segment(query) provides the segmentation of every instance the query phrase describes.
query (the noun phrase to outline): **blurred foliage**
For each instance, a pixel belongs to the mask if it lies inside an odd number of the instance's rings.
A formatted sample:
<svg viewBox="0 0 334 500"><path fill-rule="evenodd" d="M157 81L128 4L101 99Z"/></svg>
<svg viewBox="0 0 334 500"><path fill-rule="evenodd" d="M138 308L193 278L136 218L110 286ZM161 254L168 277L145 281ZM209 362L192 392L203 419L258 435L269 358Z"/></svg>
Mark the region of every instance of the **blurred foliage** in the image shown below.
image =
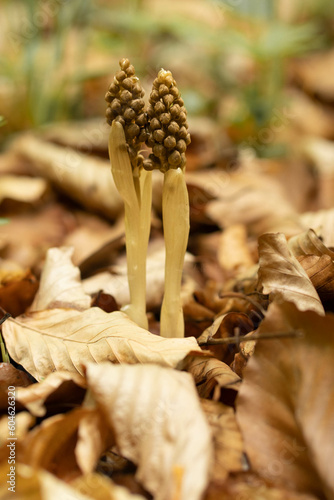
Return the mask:
<svg viewBox="0 0 334 500"><path fill-rule="evenodd" d="M118 59L125 56L130 58L148 86L161 66L170 68L178 81L190 114L211 116L226 127L235 143L242 142L267 124L274 111L282 106L283 92L287 64L290 60L326 45L331 37L330 24L326 32L325 19L328 23L328 2L311 0L290 2L269 0L187 0L183 2L155 0L108 1L104 0L47 0L4 0L0 8L3 50L0 54L0 96L5 105L1 112L6 117L7 125L2 129L5 134L57 120L75 119L104 113L103 98L107 83L117 68ZM286 9L289 13L290 19L286 19ZM230 103L224 111L226 100Z"/></svg>

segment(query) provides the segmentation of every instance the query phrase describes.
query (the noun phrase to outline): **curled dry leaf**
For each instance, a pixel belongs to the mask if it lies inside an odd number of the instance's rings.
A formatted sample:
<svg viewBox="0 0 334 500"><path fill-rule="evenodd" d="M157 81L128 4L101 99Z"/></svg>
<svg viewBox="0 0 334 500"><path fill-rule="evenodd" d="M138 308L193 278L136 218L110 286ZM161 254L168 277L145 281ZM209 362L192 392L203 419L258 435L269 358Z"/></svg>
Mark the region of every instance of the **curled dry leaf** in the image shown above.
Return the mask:
<svg viewBox="0 0 334 500"><path fill-rule="evenodd" d="M294 302L300 310L312 310L320 314L324 314L324 310L318 295L315 289L303 268L296 258L289 251L285 236L281 233L275 234L265 234L259 238L259 262L258 289L265 294L270 294L271 298Z"/></svg>
<svg viewBox="0 0 334 500"><path fill-rule="evenodd" d="M306 255L298 258L299 261L306 272L317 291L321 300L327 307L331 308L332 306L331 302L334 296L334 263L329 255L323 255L320 257L316 255Z"/></svg>
<svg viewBox="0 0 334 500"><path fill-rule="evenodd" d="M334 382L333 362L334 358L334 316L330 315L323 317L312 311L300 312L293 303L271 304L266 317L259 327L259 333L298 330L305 335L300 339L280 339L257 342L254 355L250 359L244 373L244 378L237 401L237 417L245 442L245 446L252 468L264 478L273 482L276 486L309 493L330 499L334 499L334 478L332 471L334 456L333 446L334 438L334 407L332 394Z"/></svg>
<svg viewBox="0 0 334 500"><path fill-rule="evenodd" d="M35 276L30 271L24 270L19 270L16 272L6 271L2 269L0 272L0 306L14 317L24 313L28 306L30 306L38 288L38 282Z"/></svg>
<svg viewBox="0 0 334 500"><path fill-rule="evenodd" d="M84 293L81 282L79 269L73 265L71 259L74 249L70 247L64 247L60 248L52 248L48 250L44 266L41 277L39 289L31 306L31 311L40 311L48 309L61 308L69 307L73 309L84 310L90 307L91 300L90 296Z"/></svg>
<svg viewBox="0 0 334 500"><path fill-rule="evenodd" d="M138 467L136 476L146 489L154 495L155 500L170 500L171 498L199 500L207 484L212 451L210 430L201 409L191 376L177 371L151 365L143 366L127 366L97 365L89 364L87 368L87 381L96 404L115 433L116 443L122 455L134 462Z"/></svg>
<svg viewBox="0 0 334 500"><path fill-rule="evenodd" d="M230 367L221 361L215 358L210 354L205 352L195 353L191 352L178 364L178 369L187 371L193 376L200 397L205 398L211 398L216 401L220 400L224 401L234 399L241 380L239 376L232 371Z"/></svg>
<svg viewBox="0 0 334 500"><path fill-rule="evenodd" d="M86 385L84 377L76 373L58 371L49 375L43 382L33 384L26 388L17 388L16 393L16 401L24 406L33 416L41 417L45 415L49 403L52 407L70 404L73 405L82 401L84 394Z"/></svg>
<svg viewBox="0 0 334 500"><path fill-rule="evenodd" d="M203 410L209 423L213 437L214 453L214 461L211 468L210 481L220 481L227 478L229 472L241 471L243 468L243 443L241 434L237 424L235 414L233 408L229 407L218 402L202 399L201 404Z"/></svg>
<svg viewBox="0 0 334 500"><path fill-rule="evenodd" d="M22 136L12 144L12 148L32 163L35 171L40 175L48 179L64 192L87 208L97 211L111 218L117 217L123 211L123 205L110 173L110 166L108 161L92 157L71 149L54 145L32 135L27 134Z"/></svg>
<svg viewBox="0 0 334 500"><path fill-rule="evenodd" d="M323 255L328 255L332 259L334 259L334 252L327 248L321 240L313 230L309 228L309 230L293 237L289 239L288 246L289 249L295 257L298 257L308 255L316 255L320 257Z"/></svg>
<svg viewBox="0 0 334 500"><path fill-rule="evenodd" d="M2 327L7 349L11 357L38 380L43 380L50 372L63 370L83 374L83 366L88 362L100 363L107 360L116 363L155 363L165 366L173 367L192 350L200 350L195 338L173 339L166 339L155 335L141 328L130 320L126 314L119 312L107 313L96 307L82 312L72 309L54 309L26 314L15 319L9 318Z"/></svg>

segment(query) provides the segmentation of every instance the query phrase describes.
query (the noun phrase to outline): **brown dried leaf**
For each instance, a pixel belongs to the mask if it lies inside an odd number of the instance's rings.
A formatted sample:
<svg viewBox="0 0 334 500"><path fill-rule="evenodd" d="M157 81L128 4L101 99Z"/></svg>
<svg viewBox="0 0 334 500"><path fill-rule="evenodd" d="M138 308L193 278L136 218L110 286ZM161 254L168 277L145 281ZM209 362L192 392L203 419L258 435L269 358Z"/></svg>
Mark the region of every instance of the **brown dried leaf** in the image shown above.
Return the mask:
<svg viewBox="0 0 334 500"><path fill-rule="evenodd" d="M258 288L265 294L270 294L272 299L286 300L294 302L300 310L312 310L318 312L318 314L324 314L324 310L318 295L315 289L303 268L296 258L289 251L286 239L282 233L276 234L265 234L259 238L259 261Z"/></svg>
<svg viewBox="0 0 334 500"><path fill-rule="evenodd" d="M190 353L178 364L178 369L187 371L192 375L195 381L199 395L203 398L210 398L216 401L223 400L232 392L233 396L227 399L232 399L236 396L236 392L239 388L240 378L237 374L232 371L230 367L221 361L213 357L210 353L201 352L199 353Z"/></svg>
<svg viewBox="0 0 334 500"><path fill-rule="evenodd" d="M72 309L55 309L26 314L15 319L9 318L3 325L3 334L8 351L13 359L20 364L32 375L38 380L43 380L50 372L63 370L83 374L83 365L94 360L97 363L108 360L114 363L155 363L165 366L173 367L192 350L200 350L195 338L173 339L166 339L155 335L139 327L134 323L122 312L107 313L95 307L82 312Z"/></svg>
<svg viewBox="0 0 334 500"><path fill-rule="evenodd" d="M87 381L97 405L115 434L116 443L122 455L138 465L136 476L146 489L151 492L156 500L168 500L172 498L199 500L207 484L211 454L211 438L209 429L199 404L198 398L190 375L172 370L151 365L143 366L115 366L106 364L100 365L89 364L87 368Z"/></svg>
<svg viewBox="0 0 334 500"><path fill-rule="evenodd" d="M71 482L71 486L81 493L89 496L89 499L96 500L144 500L144 497L140 495L131 493L124 487L115 485L108 477L96 473L92 473L83 476Z"/></svg>
<svg viewBox="0 0 334 500"><path fill-rule="evenodd" d="M24 269L31 268L40 263L44 255L47 248L60 246L65 236L75 224L72 214L59 205L49 205L41 211L36 213L24 214L11 217L9 223L0 226L0 239L1 257L12 260L21 265Z"/></svg>
<svg viewBox="0 0 334 500"><path fill-rule="evenodd" d="M91 297L84 293L81 282L79 269L73 265L71 258L73 254L73 248L65 247L60 248L52 248L48 250L40 282L39 289L31 306L31 311L40 311L48 309L63 308L69 307L73 309L84 310L90 308Z"/></svg>
<svg viewBox="0 0 334 500"><path fill-rule="evenodd" d="M314 229L310 229L305 232L295 236L289 239L288 244L289 249L295 257L298 257L308 255L318 255L316 256L328 255L332 259L334 259L334 252L327 248L321 240L313 230Z"/></svg>
<svg viewBox="0 0 334 500"><path fill-rule="evenodd" d="M201 399L201 405L209 423L213 437L214 451L214 461L211 468L211 476L210 481L217 481L227 479L228 473L243 470L243 443L241 434L236 421L234 410L230 407L226 406L221 403L205 399Z"/></svg>
<svg viewBox="0 0 334 500"><path fill-rule="evenodd" d="M309 277L323 303L330 308L334 295L334 265L333 261L329 255L323 255L320 257L316 255L305 255L307 256L302 256L298 259Z"/></svg>
<svg viewBox="0 0 334 500"><path fill-rule="evenodd" d="M10 271L7 273L0 271L0 306L14 317L24 313L28 306L30 306L38 288L38 282L35 276L29 271L25 271L21 270L14 273Z"/></svg>
<svg viewBox="0 0 334 500"><path fill-rule="evenodd" d="M330 499L334 499L334 477L332 473L334 430L334 410L332 392L334 381L333 363L334 359L334 316L330 315L323 317L312 311L300 312L294 304L287 303L281 304L272 303L265 319L260 325L259 333L263 332L300 331L304 334L302 339L280 339L257 342L254 355L250 359L244 373L245 377L240 389L237 401L237 417L245 442L246 449L252 468L264 478L272 481L274 485L309 493Z"/></svg>
<svg viewBox="0 0 334 500"><path fill-rule="evenodd" d="M255 264L247 244L247 233L245 225L241 224L235 224L225 229L220 238L217 257L218 257L218 261L221 267L226 270L239 272L249 268Z"/></svg>
<svg viewBox="0 0 334 500"><path fill-rule="evenodd" d="M72 198L80 203L85 207L96 211L112 218L116 217L123 211L123 204L110 173L110 164L108 160L103 160L96 157L91 157L71 149L54 145L32 135L27 134L22 136L14 142L12 148L26 159L32 162L36 173L48 179Z"/></svg>
<svg viewBox="0 0 334 500"><path fill-rule="evenodd" d="M320 500L313 496L305 494L300 494L290 490L286 487L282 488L276 488L268 484L253 473L247 472L230 475L227 480L211 483L206 493L205 500Z"/></svg>
<svg viewBox="0 0 334 500"><path fill-rule="evenodd" d="M48 404L54 408L57 407L59 411L63 405L68 409L68 404L72 406L82 401L84 394L86 385L84 377L76 373L58 371L49 375L43 382L33 384L26 388L17 388L16 393L16 401L28 409L31 414L40 417L45 415Z"/></svg>

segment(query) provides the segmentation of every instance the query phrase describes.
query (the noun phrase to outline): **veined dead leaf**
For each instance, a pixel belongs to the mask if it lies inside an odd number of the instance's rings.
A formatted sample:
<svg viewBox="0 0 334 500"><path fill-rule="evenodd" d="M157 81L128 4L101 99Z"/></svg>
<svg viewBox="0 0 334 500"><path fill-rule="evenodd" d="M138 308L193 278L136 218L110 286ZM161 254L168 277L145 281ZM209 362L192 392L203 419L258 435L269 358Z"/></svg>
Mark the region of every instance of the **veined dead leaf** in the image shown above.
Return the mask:
<svg viewBox="0 0 334 500"><path fill-rule="evenodd" d="M2 328L6 346L11 357L38 380L43 380L50 372L63 370L83 374L83 366L88 362L93 361L97 363L108 360L114 363L153 363L173 367L192 350L200 350L195 338L173 339L167 339L150 333L132 322L126 314L118 312L107 313L95 307L82 312L72 309L54 309L32 313L14 319L10 318L3 324Z"/></svg>
<svg viewBox="0 0 334 500"><path fill-rule="evenodd" d="M334 257L334 252L327 248L321 240L317 235L313 229L309 229L309 230L305 232L295 236L289 239L288 244L289 249L295 257L298 257L308 255L316 255L320 257L323 255L328 255L333 261Z"/></svg>
<svg viewBox="0 0 334 500"><path fill-rule="evenodd" d="M329 255L323 255L320 257L316 255L308 255L297 258L307 273L318 294L325 306L331 308L334 295L334 263Z"/></svg>
<svg viewBox="0 0 334 500"><path fill-rule="evenodd" d="M80 272L78 267L74 266L71 259L74 249L70 247L64 247L60 248L52 248L48 250L44 266L41 277L39 289L31 306L30 311L42 311L47 309L64 308L69 307L73 309L84 310L90 308L91 297L84 293L80 278Z"/></svg>
<svg viewBox="0 0 334 500"><path fill-rule="evenodd" d="M173 498L199 500L207 484L212 448L209 428L201 409L191 375L153 365L141 366L116 366L105 364L98 365L88 364L86 373L88 385L99 409L115 433L116 444L123 455L138 465L136 476L146 489L154 495L155 500L169 500Z"/></svg>
<svg viewBox="0 0 334 500"><path fill-rule="evenodd" d="M239 376L231 370L229 366L221 361L213 357L210 353L204 352L198 353L190 353L178 364L178 369L187 371L193 376L200 397L205 398L211 398L216 401L221 400L224 402L224 397L228 395L229 400L234 399L238 390L241 380ZM233 397L231 397L228 393L233 392Z"/></svg>
<svg viewBox="0 0 334 500"><path fill-rule="evenodd" d="M258 285L259 290L266 294L270 294L271 298L294 302L300 310L312 310L323 316L324 310L318 295L315 289L303 268L296 258L289 251L285 236L281 233L273 234L269 233L264 235L259 238L259 262Z"/></svg>
<svg viewBox="0 0 334 500"><path fill-rule="evenodd" d="M237 400L237 417L245 442L245 447L253 469L266 479L272 481L274 485L309 493L330 499L334 499L334 478L332 471L334 456L333 446L334 438L334 414L333 397L334 373L332 368L334 360L334 315L323 317L312 311L300 312L294 304L286 302L283 304L271 303L266 317L259 327L259 333L298 330L305 335L300 339L277 339L269 341L258 341L254 354L250 359L244 373L244 380L241 386Z"/></svg>
<svg viewBox="0 0 334 500"><path fill-rule="evenodd" d="M206 399L201 399L201 405L208 421L213 435L214 453L214 461L211 468L211 477L210 481L220 481L227 478L229 473L243 470L243 442L241 434L236 421L236 417L233 408L218 402Z"/></svg>

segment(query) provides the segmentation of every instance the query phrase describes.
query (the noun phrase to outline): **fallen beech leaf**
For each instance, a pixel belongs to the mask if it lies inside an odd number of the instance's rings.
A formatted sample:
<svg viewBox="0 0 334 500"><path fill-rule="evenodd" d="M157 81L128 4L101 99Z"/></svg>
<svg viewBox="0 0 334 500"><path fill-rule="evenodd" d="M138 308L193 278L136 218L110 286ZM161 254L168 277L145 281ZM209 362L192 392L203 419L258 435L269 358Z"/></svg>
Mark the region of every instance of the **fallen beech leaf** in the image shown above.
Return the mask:
<svg viewBox="0 0 334 500"><path fill-rule="evenodd" d="M205 399L201 399L201 405L204 412L210 425L213 437L214 451L214 461L211 468L211 474L210 481L222 480L227 478L229 472L241 471L243 468L243 443L241 434L237 424L235 414L232 408L221 403Z"/></svg>
<svg viewBox="0 0 334 500"><path fill-rule="evenodd" d="M334 382L334 373L332 369L334 358L334 315L323 317L312 311L300 312L293 303L271 304L266 317L259 327L259 333L298 330L305 335L301 339L279 339L268 341L258 341L254 354L250 359L244 373L244 380L241 386L237 400L237 417L245 442L246 449L252 468L264 478L272 481L274 485L333 499L334 495L334 477L332 473L334 453L332 444L334 440L334 410L332 394Z"/></svg>
<svg viewBox="0 0 334 500"><path fill-rule="evenodd" d="M320 314L324 314L324 310L317 293L315 289L303 268L296 258L289 251L286 239L282 233L276 234L265 234L259 238L259 260L258 289L265 294L270 294L271 298L290 301L294 302L300 310L312 310Z"/></svg>
<svg viewBox="0 0 334 500"><path fill-rule="evenodd" d="M44 257L46 250L51 247L56 247L61 245L66 234L72 229L75 224L72 214L64 209L61 205L49 205L39 212L19 215L10 217L9 223L4 225L0 225L0 239L1 257L12 260L21 265L24 269L31 268L39 264Z"/></svg>
<svg viewBox="0 0 334 500"><path fill-rule="evenodd" d="M115 443L112 434L108 427L100 421L104 418L94 410L83 408L78 408L68 413L56 415L45 420L26 435L22 440L18 441L17 456L18 461L36 468L42 468L67 481L72 480L87 471L92 473L101 454ZM89 421L92 425L87 425Z"/></svg>
<svg viewBox="0 0 334 500"><path fill-rule="evenodd" d="M16 393L16 401L24 406L32 415L40 417L45 415L48 405L57 406L58 410L63 405L67 406L77 404L82 401L85 391L86 383L84 377L76 373L58 371L49 375L43 382L33 384L26 388L17 388Z"/></svg>
<svg viewBox="0 0 334 500"><path fill-rule="evenodd" d="M199 500L207 484L211 454L211 438L209 429L201 409L191 376L177 371L151 365L143 366L115 366L106 364L100 365L88 364L87 369L87 381L98 408L102 412L110 426L114 430L117 447L124 456L138 465L136 476L146 489L154 495L155 500L170 500L171 498Z"/></svg>
<svg viewBox="0 0 334 500"><path fill-rule="evenodd" d="M316 289L319 296L322 301L327 307L331 308L334 295L334 263L329 255L323 255L320 257L316 255L305 255L307 256L302 256L298 259L309 277L312 283Z"/></svg>
<svg viewBox="0 0 334 500"><path fill-rule="evenodd" d="M93 500L145 500L143 496L131 493L124 487L116 485L106 476L100 474L92 473L78 478L71 482L71 486L81 493L89 496Z"/></svg>
<svg viewBox="0 0 334 500"><path fill-rule="evenodd" d="M224 396L228 393L233 392L234 399L241 380L239 376L232 371L230 367L221 361L213 357L210 353L201 352L199 353L190 353L178 364L178 369L187 371L193 376L200 397L205 398L211 398L216 401L220 399L224 401Z"/></svg>
<svg viewBox="0 0 334 500"><path fill-rule="evenodd" d="M252 267L255 263L252 257L249 249L247 245L247 233L245 225L241 224L234 224L223 231L221 235L217 255L220 266L224 269L231 271L240 271Z"/></svg>
<svg viewBox="0 0 334 500"><path fill-rule="evenodd" d="M0 363L0 410L5 410L7 413L8 405L8 386L14 386L15 388L28 386L33 383L30 378L24 371L16 369L12 364L3 362L4 363Z"/></svg>
<svg viewBox="0 0 334 500"><path fill-rule="evenodd" d="M334 72L334 50L332 49L327 51L319 51L306 57L296 60L292 68L294 76L302 88L312 95L316 94L328 101L332 101L334 97L334 92L330 75Z"/></svg>
<svg viewBox="0 0 334 500"><path fill-rule="evenodd" d="M289 239L288 243L288 247L294 256L298 257L306 255L315 255L319 256L326 255L330 256L331 259L334 259L334 252L329 249L325 246L321 240L313 230L309 228L309 230L301 234L295 236Z"/></svg>
<svg viewBox="0 0 334 500"><path fill-rule="evenodd" d="M205 500L320 500L314 496L306 494L300 494L285 488L277 488L269 485L263 480L253 473L247 472L230 475L226 481L217 481L210 484L205 496Z"/></svg>
<svg viewBox="0 0 334 500"><path fill-rule="evenodd" d="M33 203L41 199L47 188L47 182L41 178L34 178L25 176L3 175L1 176L0 193L0 204L5 199L10 199L22 202Z"/></svg>
<svg viewBox="0 0 334 500"><path fill-rule="evenodd" d="M14 490L8 491L9 486L4 480L0 485L0 500L10 500L15 497L21 500L92 500L92 498L82 494L51 474L43 470L39 470L24 464L17 463L15 466L15 486ZM1 477L5 477L9 472L9 466L7 462L3 462L0 468Z"/></svg>
<svg viewBox="0 0 334 500"><path fill-rule="evenodd" d="M48 309L63 308L69 307L73 309L84 310L90 307L91 300L90 296L84 293L81 282L79 269L73 265L71 258L73 254L73 248L64 247L60 248L52 248L48 250L44 266L41 277L39 289L31 306L31 311L40 311Z"/></svg>
<svg viewBox="0 0 334 500"><path fill-rule="evenodd" d="M29 271L23 271L14 273L9 271L7 275L3 272L1 272L0 285L0 306L14 317L24 313L28 306L30 306L38 288L38 282L35 276Z"/></svg>
<svg viewBox="0 0 334 500"><path fill-rule="evenodd" d="M94 157L90 157L77 151L55 145L29 134L24 134L11 145L13 150L20 153L23 157L32 162L35 171L40 175L47 178L59 188L88 209L92 209L112 218L116 217L123 211L123 204L112 178L109 161Z"/></svg>
<svg viewBox="0 0 334 500"><path fill-rule="evenodd" d="M312 228L316 234L320 235L324 244L328 247L334 247L334 209L332 208L326 210L320 210L316 212L307 212L301 215L300 219L302 223L305 227Z"/></svg>
<svg viewBox="0 0 334 500"><path fill-rule="evenodd" d="M91 361L98 363L108 360L114 363L156 363L161 365L174 367L191 350L200 350L195 338L173 339L166 339L155 335L141 328L130 320L126 314L118 311L111 313L107 313L98 308L92 308L82 312L69 309L55 309L31 313L14 319L10 318L3 324L2 328L6 346L11 357L38 380L43 380L50 372L62 370L83 374L83 365Z"/></svg>

